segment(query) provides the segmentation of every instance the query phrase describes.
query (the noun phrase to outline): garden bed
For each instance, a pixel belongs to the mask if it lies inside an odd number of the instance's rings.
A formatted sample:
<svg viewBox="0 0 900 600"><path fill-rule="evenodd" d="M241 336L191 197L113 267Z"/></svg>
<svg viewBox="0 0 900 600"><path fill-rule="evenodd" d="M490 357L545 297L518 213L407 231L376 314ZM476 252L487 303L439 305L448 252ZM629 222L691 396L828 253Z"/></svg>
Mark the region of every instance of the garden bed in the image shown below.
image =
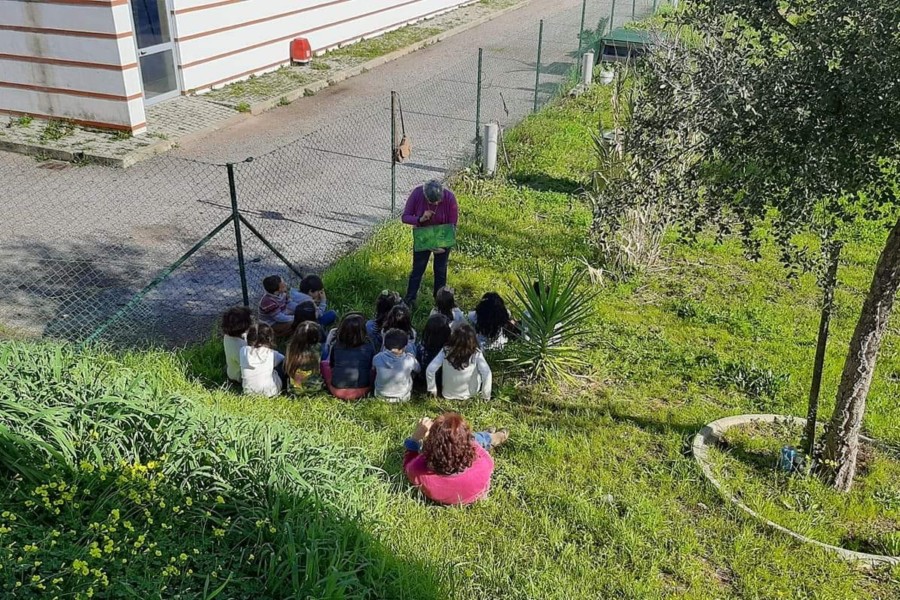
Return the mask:
<svg viewBox="0 0 900 600"><path fill-rule="evenodd" d="M845 494L834 489L815 476L787 472L778 468L781 449L786 446L798 446L803 432L803 420L789 417L780 418L770 415L749 415L730 419L720 427L707 426L718 433L703 440L704 453L698 456L723 494L750 509L752 514L789 530L798 536L856 553L889 557L900 556L900 461L894 452L867 439L861 445L857 476L852 491ZM867 557L844 553L845 558L872 560Z"/></svg>

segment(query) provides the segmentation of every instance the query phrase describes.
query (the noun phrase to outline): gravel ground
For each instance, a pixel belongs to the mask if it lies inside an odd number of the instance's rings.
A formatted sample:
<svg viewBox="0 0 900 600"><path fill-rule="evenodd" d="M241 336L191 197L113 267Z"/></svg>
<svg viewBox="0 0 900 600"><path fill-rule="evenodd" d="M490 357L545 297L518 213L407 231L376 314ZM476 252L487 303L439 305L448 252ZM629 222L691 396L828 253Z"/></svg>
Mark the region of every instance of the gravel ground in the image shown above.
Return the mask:
<svg viewBox="0 0 900 600"><path fill-rule="evenodd" d="M540 101L548 101L575 62L582 3L578 0L536 0L528 6L421 51L299 101L195 140L170 153L125 170L37 161L24 156L0 153L0 185L4 218L0 224L0 326L27 334L80 339L127 303L129 298L231 214L226 163L232 161L241 213L302 271L322 268L364 239L373 226L390 215L390 91L399 92L413 146L413 158L398 168L398 205L410 188L428 178L441 177L473 154L477 48L484 47L482 121L496 120L507 127L528 114L533 101L538 22L545 19ZM227 226L104 334L110 342L183 344L208 334L218 313L241 299L232 225ZM288 270L244 228L252 304L263 275ZM586 24L590 25L609 12L609 2L589 2Z"/></svg>

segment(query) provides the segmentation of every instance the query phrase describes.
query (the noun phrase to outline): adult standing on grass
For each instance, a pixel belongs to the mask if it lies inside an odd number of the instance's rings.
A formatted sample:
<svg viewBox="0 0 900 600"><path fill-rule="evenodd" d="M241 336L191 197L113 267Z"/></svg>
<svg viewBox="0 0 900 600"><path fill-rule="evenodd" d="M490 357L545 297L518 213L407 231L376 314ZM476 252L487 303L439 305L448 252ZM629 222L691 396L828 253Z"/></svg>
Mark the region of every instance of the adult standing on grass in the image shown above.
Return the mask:
<svg viewBox="0 0 900 600"><path fill-rule="evenodd" d="M402 217L403 222L417 228L444 225L457 225L458 217L458 205L455 195L440 182L435 179L413 189L408 199ZM404 302L411 307L415 301L426 269L432 254L434 255L434 285L433 289L435 293L447 284L447 272L451 247L413 251L413 265Z"/></svg>

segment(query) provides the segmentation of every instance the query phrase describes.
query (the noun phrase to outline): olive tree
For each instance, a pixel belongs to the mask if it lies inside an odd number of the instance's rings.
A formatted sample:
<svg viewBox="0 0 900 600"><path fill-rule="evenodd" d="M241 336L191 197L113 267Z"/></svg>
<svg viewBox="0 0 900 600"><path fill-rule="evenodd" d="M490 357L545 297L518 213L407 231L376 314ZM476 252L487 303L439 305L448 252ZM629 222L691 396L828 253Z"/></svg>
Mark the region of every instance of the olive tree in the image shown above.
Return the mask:
<svg viewBox="0 0 900 600"><path fill-rule="evenodd" d="M818 268L822 283L833 282L843 231L858 218L887 219L888 234L849 347L833 414L827 426L820 464L826 477L840 490L851 488L867 394L900 280L900 221L893 209L897 199L895 158L900 154L900 1L891 0L695 0L685 3L658 34L656 48L637 68L620 172L603 186L601 222L648 204L667 222L674 222L687 237L712 227L721 234L739 232L751 256L758 256L765 228L776 239L784 264L792 270ZM817 232L822 243L811 246L796 242L798 233ZM828 328L824 312L819 342Z"/></svg>

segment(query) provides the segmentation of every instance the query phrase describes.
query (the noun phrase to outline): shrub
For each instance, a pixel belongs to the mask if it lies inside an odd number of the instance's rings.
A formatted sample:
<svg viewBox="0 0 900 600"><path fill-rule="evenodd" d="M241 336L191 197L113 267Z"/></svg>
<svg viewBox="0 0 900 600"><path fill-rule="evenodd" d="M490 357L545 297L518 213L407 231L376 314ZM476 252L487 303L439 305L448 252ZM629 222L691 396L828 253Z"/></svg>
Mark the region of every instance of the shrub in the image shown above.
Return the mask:
<svg viewBox="0 0 900 600"><path fill-rule="evenodd" d="M226 597L250 597L264 591L272 598L391 596L382 589L397 583L384 575L390 558L359 529L357 505L374 509L371 472L360 457L334 447L314 432L289 428L276 421L263 424L229 416L170 392L163 377L143 375L100 353L77 354L67 347L10 342L0 345L0 471L5 471L7 486L0 486L0 550L5 567L0 573L0 593L36 597L53 592L72 597L144 595L148 596L208 597L222 585Z"/></svg>
<svg viewBox="0 0 900 600"><path fill-rule="evenodd" d="M584 272L576 272L567 278L555 266L548 277L539 268L533 281L519 274L519 286L514 290L517 310L520 316L521 337L513 347L510 356L506 360L519 369L527 370L527 378L531 380L545 380L552 384L562 381L571 382L574 378L573 374L588 365L582 357L583 352L577 345L577 339L587 334L593 296L579 287L584 279Z"/></svg>

